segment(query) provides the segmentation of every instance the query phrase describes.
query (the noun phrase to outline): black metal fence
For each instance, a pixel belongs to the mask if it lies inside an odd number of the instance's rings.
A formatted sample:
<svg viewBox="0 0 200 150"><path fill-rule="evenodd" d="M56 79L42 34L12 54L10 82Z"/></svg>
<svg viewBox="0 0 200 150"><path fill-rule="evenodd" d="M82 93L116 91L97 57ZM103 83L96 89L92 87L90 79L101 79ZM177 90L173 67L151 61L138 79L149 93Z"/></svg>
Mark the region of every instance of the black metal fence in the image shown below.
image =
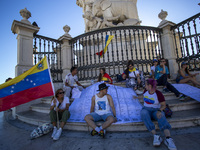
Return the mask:
<svg viewBox="0 0 200 150"><path fill-rule="evenodd" d="M81 35L74 38L70 41L71 45L72 55L72 65L78 67L79 71L78 75L80 80L96 79L99 74L99 69L103 67L106 68L107 73L113 77L114 77L118 74L121 74L126 69L127 61L129 60L133 60L136 68L143 71L145 74L149 74L151 64L153 59L163 57L163 53L161 41L161 34L162 30L158 28L143 26L124 26L122 27L117 27L107 28L86 33ZM102 58L96 54L104 49L105 45L105 39L106 35L112 35L114 36L109 45L107 51Z"/></svg>
<svg viewBox="0 0 200 150"><path fill-rule="evenodd" d="M34 35L33 52L33 58L34 64L37 64L44 56L48 56L47 57L49 64L52 78L53 82L62 82L62 70L61 53L61 42L55 39L50 38L39 35Z"/></svg>
<svg viewBox="0 0 200 150"><path fill-rule="evenodd" d="M181 62L186 61L189 63L189 69L192 70L200 70L200 28L200 13L199 13L187 19L172 27L171 30L173 31L175 42L177 62L178 63L180 64Z"/></svg>

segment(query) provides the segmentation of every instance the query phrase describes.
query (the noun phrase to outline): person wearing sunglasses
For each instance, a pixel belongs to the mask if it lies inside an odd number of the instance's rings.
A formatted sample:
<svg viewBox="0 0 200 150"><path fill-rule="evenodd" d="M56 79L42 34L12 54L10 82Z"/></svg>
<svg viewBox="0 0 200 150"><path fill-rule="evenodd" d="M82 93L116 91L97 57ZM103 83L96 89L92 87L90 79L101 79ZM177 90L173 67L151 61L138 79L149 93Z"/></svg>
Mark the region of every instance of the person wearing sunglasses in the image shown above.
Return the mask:
<svg viewBox="0 0 200 150"><path fill-rule="evenodd" d="M62 89L58 89L55 93L55 97L54 95L51 102L50 113L50 118L51 122L53 125L53 132L51 138L52 136L53 140L58 140L60 137L63 128L70 116L69 107L69 99L68 97L64 97L64 91ZM57 121L61 120L59 121L61 121L59 130L58 128L57 130Z"/></svg>
<svg viewBox="0 0 200 150"><path fill-rule="evenodd" d="M136 92L135 93L139 95L143 93L143 91L141 91L138 89L141 83L142 83L141 81L139 69L138 71L134 66L134 64L132 60L129 60L127 66L127 68L122 75L122 78L125 79L126 79L126 87L129 88L134 88L132 89Z"/></svg>
<svg viewBox="0 0 200 150"><path fill-rule="evenodd" d="M185 100L185 96L181 93L173 86L167 81L167 80L169 73L168 67L166 65L166 60L163 58L161 58L160 61L160 65L158 65L155 69L155 78L157 81L157 85L160 86L162 85L163 87L163 92L168 92L170 91L174 93L178 99L182 101Z"/></svg>

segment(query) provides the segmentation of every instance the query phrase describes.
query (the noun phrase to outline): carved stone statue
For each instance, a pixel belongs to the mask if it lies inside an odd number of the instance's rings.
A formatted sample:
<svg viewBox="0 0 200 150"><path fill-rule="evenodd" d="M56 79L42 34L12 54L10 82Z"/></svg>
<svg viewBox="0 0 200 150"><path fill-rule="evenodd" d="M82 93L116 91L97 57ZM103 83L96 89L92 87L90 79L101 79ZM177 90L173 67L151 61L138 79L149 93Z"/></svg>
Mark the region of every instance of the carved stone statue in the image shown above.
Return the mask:
<svg viewBox="0 0 200 150"><path fill-rule="evenodd" d="M137 8L136 6L137 0L77 0L76 3L79 6L83 8L83 12L84 14L83 16L85 21L86 31L86 32L89 31L102 28L115 26L132 25L140 25L140 21L138 15ZM91 18L86 18L86 17L88 14L88 12L91 12L93 16L93 18L96 18L94 17L101 19L102 21L101 25L97 24L100 22L96 22L96 26L94 20L92 22L92 26L94 27L91 27Z"/></svg>
<svg viewBox="0 0 200 150"><path fill-rule="evenodd" d="M86 11L84 15L83 13L83 18L87 19L86 23L85 32L87 32L98 29L100 28L101 24L103 21L102 19L94 16L91 11Z"/></svg>

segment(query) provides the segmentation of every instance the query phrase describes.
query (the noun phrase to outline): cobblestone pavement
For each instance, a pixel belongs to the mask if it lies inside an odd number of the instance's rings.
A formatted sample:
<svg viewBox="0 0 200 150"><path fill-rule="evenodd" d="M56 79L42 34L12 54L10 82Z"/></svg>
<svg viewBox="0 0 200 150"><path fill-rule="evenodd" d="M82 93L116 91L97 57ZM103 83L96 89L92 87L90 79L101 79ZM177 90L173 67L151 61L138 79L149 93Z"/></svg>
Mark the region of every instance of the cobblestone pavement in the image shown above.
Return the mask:
<svg viewBox="0 0 200 150"><path fill-rule="evenodd" d="M102 137L96 136L92 137L88 132L80 132L70 131L64 130L59 141L53 141L51 138L51 133L48 134L33 140L30 140L30 132L37 126L29 125L17 120L13 120L10 114L10 112L6 112L4 116L2 112L0 112L0 150L44 150L53 150L57 149L62 150L167 150L167 147L162 143L160 147L153 147L152 144L153 138L150 133L146 132L112 132L107 133L105 139L100 138ZM173 129L171 132L173 138L176 144L178 150L199 150L200 144L200 127L194 127L190 128L178 129Z"/></svg>

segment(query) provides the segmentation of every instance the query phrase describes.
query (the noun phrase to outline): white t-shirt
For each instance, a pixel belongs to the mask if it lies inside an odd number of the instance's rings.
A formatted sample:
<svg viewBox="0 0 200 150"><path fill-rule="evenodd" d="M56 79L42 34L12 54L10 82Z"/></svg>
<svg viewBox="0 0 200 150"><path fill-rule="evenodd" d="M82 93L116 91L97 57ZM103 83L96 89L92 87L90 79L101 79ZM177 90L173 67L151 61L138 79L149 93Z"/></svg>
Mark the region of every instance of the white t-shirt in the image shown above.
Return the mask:
<svg viewBox="0 0 200 150"><path fill-rule="evenodd" d="M145 107L160 108L161 104L160 106L160 103L165 101L165 99L163 95L160 91L156 90L157 91L153 94L149 94L149 92L145 90L144 95L143 93L144 97L143 99L144 101L144 105Z"/></svg>
<svg viewBox="0 0 200 150"><path fill-rule="evenodd" d="M74 82L75 84L78 80L78 79L77 75L72 76L72 74L70 73L66 75L65 80L65 84L67 82L70 86L74 86Z"/></svg>
<svg viewBox="0 0 200 150"><path fill-rule="evenodd" d="M64 97L64 99L60 106L59 107L59 109L66 109L66 104L69 104L69 98L68 97ZM58 106L59 104L59 102L56 97L56 106ZM53 99L51 105L52 107L54 104ZM56 107L53 109L56 110Z"/></svg>
<svg viewBox="0 0 200 150"><path fill-rule="evenodd" d="M151 71L154 71L155 73L155 66L151 66ZM150 72L150 75L152 75L152 72Z"/></svg>
<svg viewBox="0 0 200 150"><path fill-rule="evenodd" d="M129 73L129 77L134 78L136 78L139 73L139 71L137 70Z"/></svg>

